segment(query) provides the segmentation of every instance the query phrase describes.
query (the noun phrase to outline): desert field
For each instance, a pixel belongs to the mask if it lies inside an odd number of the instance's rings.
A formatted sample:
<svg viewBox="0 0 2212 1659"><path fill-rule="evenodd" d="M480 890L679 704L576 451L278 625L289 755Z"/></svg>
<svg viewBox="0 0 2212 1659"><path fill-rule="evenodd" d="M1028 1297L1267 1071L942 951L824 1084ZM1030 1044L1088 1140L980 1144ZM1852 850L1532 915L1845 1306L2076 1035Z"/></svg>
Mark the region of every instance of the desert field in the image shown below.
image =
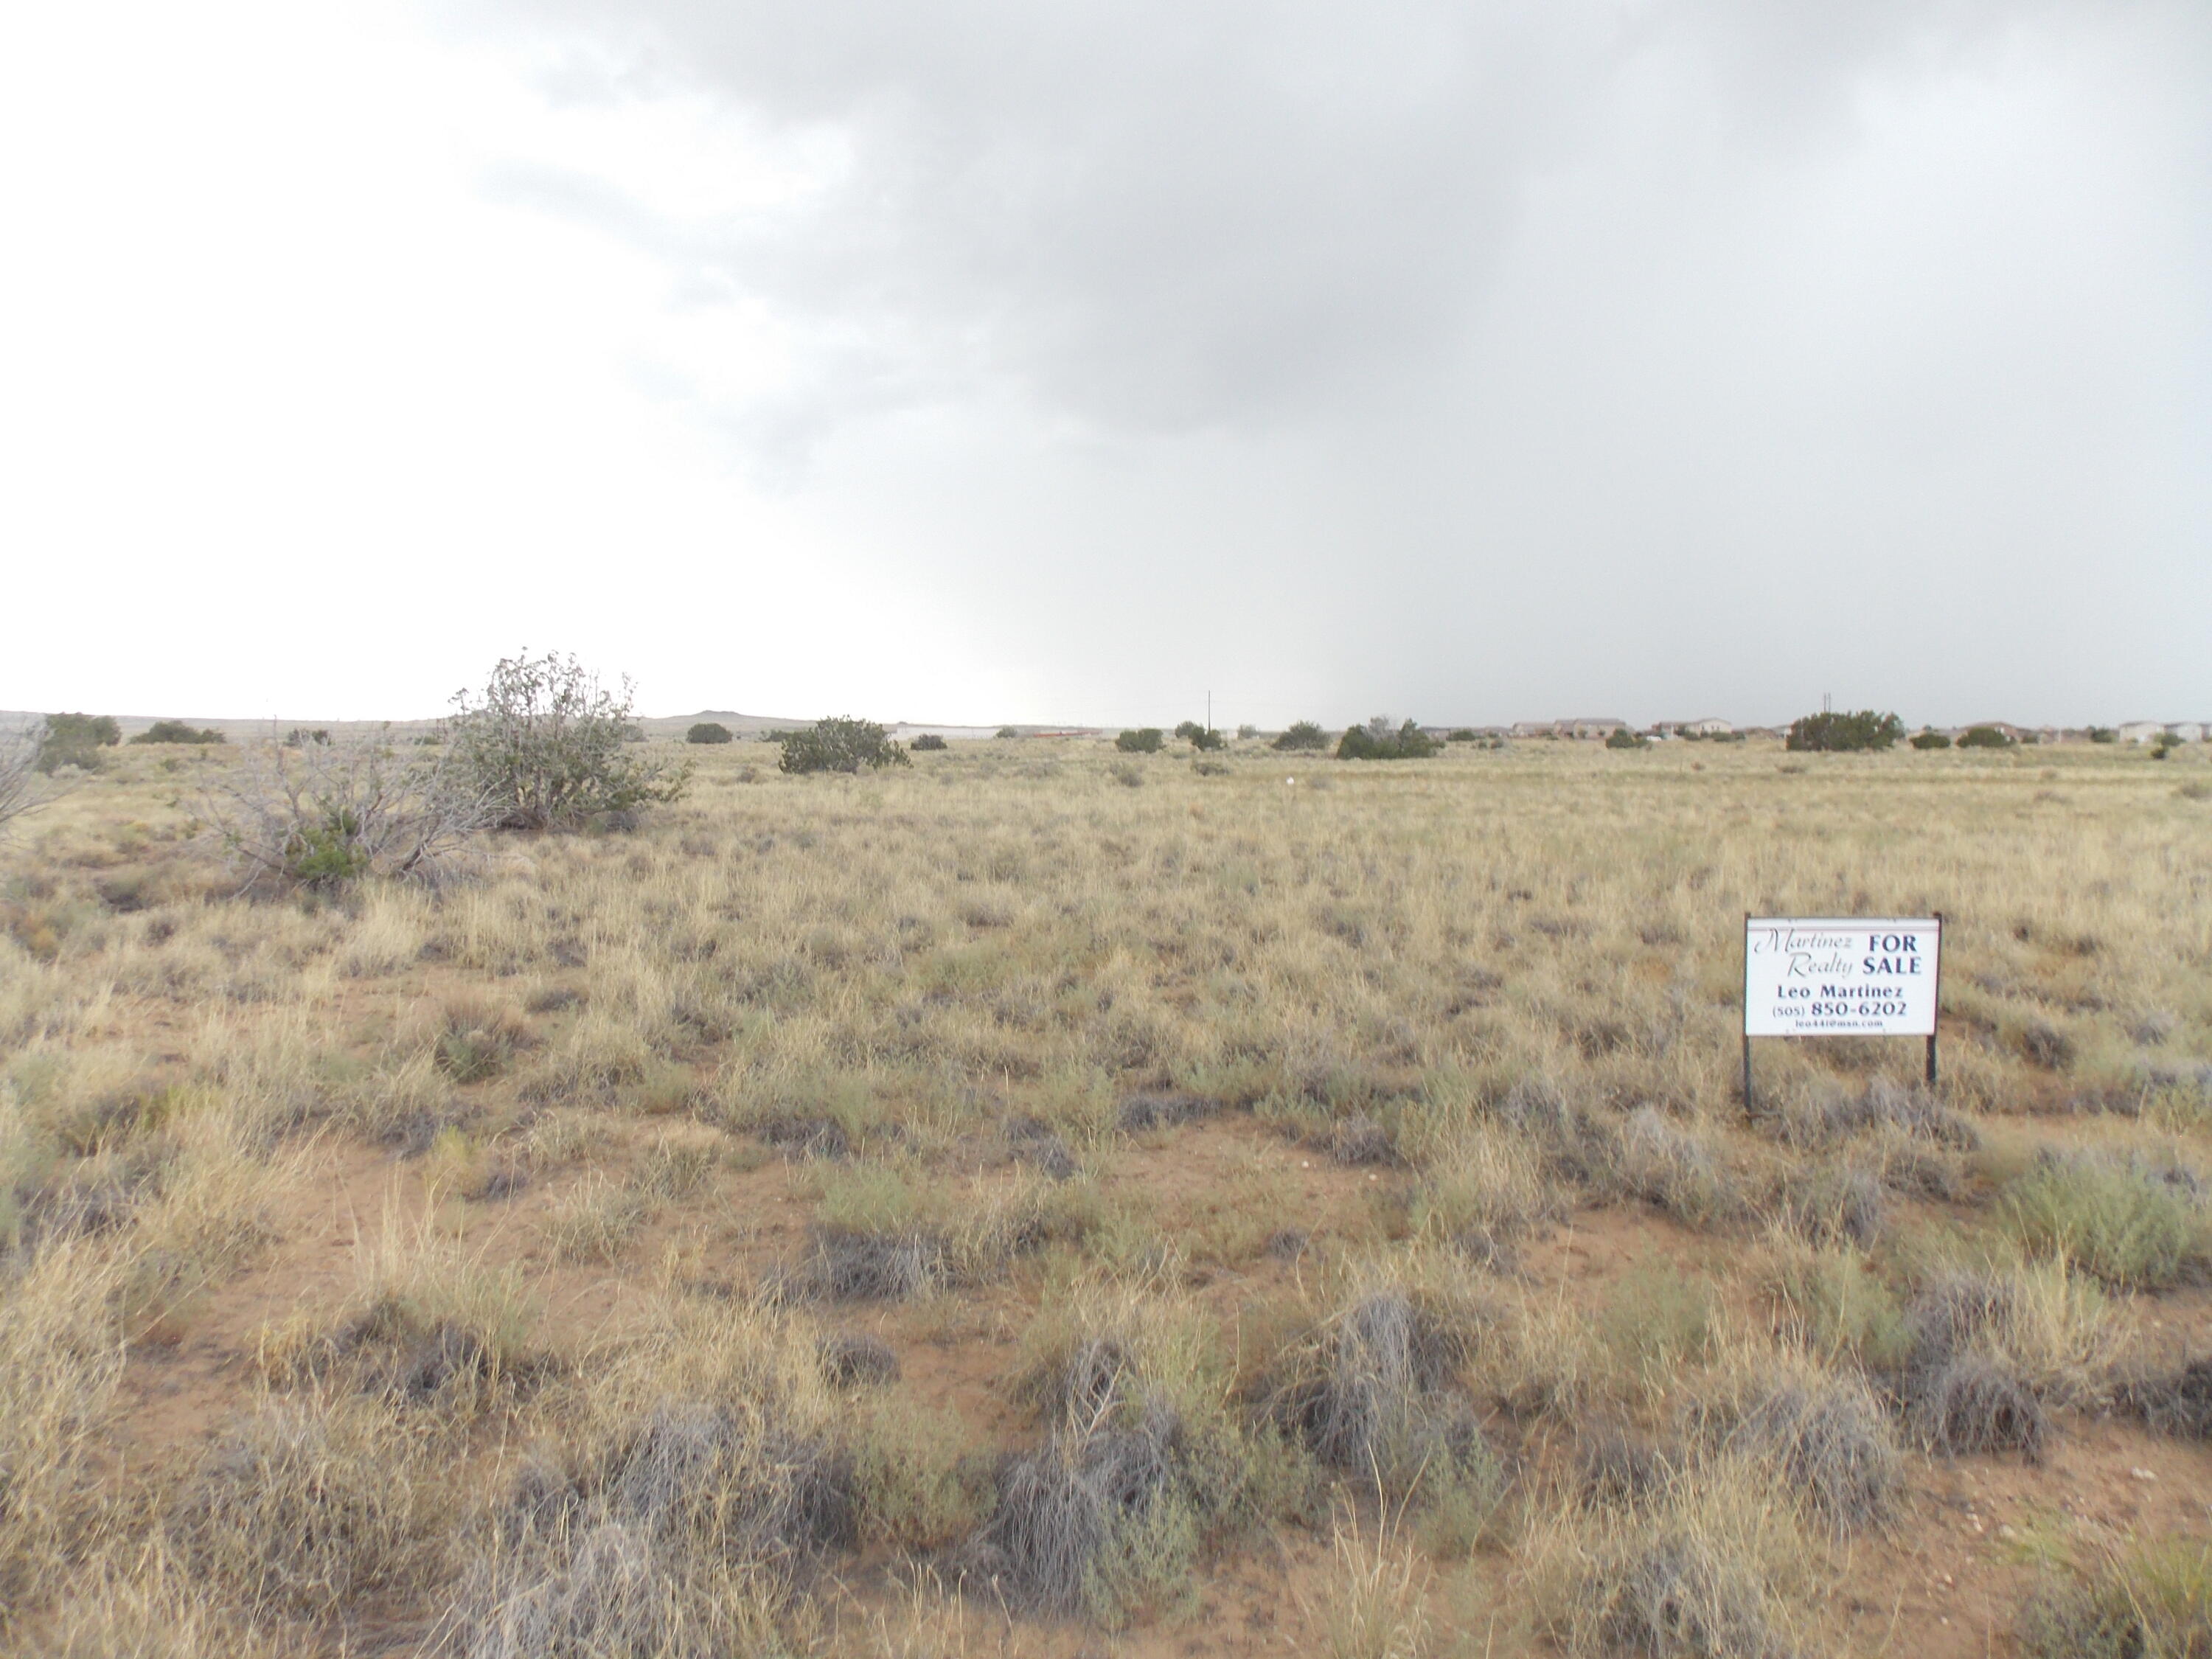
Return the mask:
<svg viewBox="0 0 2212 1659"><path fill-rule="evenodd" d="M1775 744L1523 743L1370 764L1267 750L1131 757L1093 740L962 742L879 775L786 777L762 742L702 750L687 795L601 833L485 837L467 880L246 897L198 804L236 750L128 746L0 843L0 1644L21 1656L455 1655L472 1659L999 1655L2178 1655L2212 1648L2212 776L2205 747L1796 756ZM1926 1090L1917 1042L1762 1042L1753 1112L1740 1091L1743 915L1942 913L1946 919L1942 1079Z"/></svg>

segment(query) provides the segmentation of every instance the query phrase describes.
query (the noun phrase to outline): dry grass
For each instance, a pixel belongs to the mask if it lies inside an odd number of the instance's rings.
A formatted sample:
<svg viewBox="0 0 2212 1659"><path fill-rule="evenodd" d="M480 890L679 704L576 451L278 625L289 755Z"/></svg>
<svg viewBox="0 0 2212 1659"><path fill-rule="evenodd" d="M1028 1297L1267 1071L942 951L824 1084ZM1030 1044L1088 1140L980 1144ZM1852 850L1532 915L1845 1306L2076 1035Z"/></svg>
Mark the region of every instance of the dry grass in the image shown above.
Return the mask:
<svg viewBox="0 0 2212 1659"><path fill-rule="evenodd" d="M1694 1461L1665 1472L1643 1501L1629 1505L1566 1508L1537 1528L1528 1545L1527 1577L1540 1628L1570 1654L1635 1653L1662 1659L1764 1659L1820 1649L1808 1640L1804 1611L1813 1555L1794 1521L1794 1505L1775 1500L1771 1474L1732 1457Z"/></svg>
<svg viewBox="0 0 2212 1659"><path fill-rule="evenodd" d="M1423 1597L1425 1577L1414 1554L1382 1527L1364 1536L1355 1511L1341 1516L1331 1542L1333 1574L1317 1620L1329 1659L1419 1659L1430 1648L1427 1611Z"/></svg>
<svg viewBox="0 0 2212 1659"><path fill-rule="evenodd" d="M185 805L226 757L134 750L21 828L0 874L0 1625L24 1653L359 1651L358 1622L453 1655L693 1655L821 1643L828 1570L860 1559L935 1567L939 1588L852 1613L836 1640L881 1653L958 1652L989 1609L1135 1626L1188 1616L1220 1557L1336 1522L1330 1583L1295 1639L1347 1654L1408 1654L1436 1629L1408 1547L1504 1577L1500 1614L1577 1651L1826 1651L1831 1584L1869 1570L1846 1536L1895 1524L1929 1455L2035 1455L2112 1402L2166 1434L2202 1436L2201 1382L2185 1357L2136 1364L2130 1340L2154 1316L2200 1356L2212 1334L2176 1296L2210 1263L2201 1175L2212 1156L2212 851L2192 754L2157 767L2119 751L1812 758L1789 774L1759 744L1610 756L1562 743L1372 768L1231 749L1215 772L1119 761L1103 744L958 744L891 777L785 779L743 744L705 757L691 798L622 835L495 840L474 883L291 902L243 901ZM1943 1084L1925 1089L1910 1044L1762 1044L1756 1121L1736 1097L1741 915L1946 912ZM143 1441L124 1402L165 1376L202 1377L174 1448ZM975 1403L1019 1389L1031 1417L1010 1429Z"/></svg>

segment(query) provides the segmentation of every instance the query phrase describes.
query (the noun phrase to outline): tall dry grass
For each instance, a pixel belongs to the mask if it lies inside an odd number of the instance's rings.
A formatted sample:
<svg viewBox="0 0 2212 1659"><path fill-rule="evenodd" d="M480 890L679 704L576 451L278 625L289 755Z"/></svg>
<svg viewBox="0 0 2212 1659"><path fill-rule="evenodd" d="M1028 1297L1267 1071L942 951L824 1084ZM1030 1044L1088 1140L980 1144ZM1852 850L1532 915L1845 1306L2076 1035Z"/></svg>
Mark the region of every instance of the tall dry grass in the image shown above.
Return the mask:
<svg viewBox="0 0 2212 1659"><path fill-rule="evenodd" d="M1310 1634L1345 1651L1406 1652L1423 1639L1416 1543L1440 1563L1526 1543L1521 1607L1565 1647L1770 1652L1814 1641L1838 1510L1875 1515L1893 1457L2017 1455L2111 1398L2146 1298L2200 1271L2212 1147L2212 845L2193 754L2160 766L2116 751L1808 757L1703 744L1628 756L1547 743L1364 768L1234 749L1219 773L1046 743L958 746L884 777L784 779L745 744L704 757L692 796L631 834L500 840L472 885L246 902L184 805L222 757L131 751L25 826L0 866L0 1601L24 1651L341 1650L362 1608L456 1653L693 1653L805 1637L823 1567L857 1547L933 1560L968 1595L1115 1621L1177 1617L1212 1557L1346 1504L1339 1595ZM1942 1085L1923 1094L1911 1044L1762 1044L1757 1119L1736 1098L1741 915L1943 910L1948 919ZM1030 1418L1004 1443L895 1380L838 1381L821 1356L849 1316L1031 1388ZM149 1452L118 1422L125 1384L198 1340L229 1343L237 1389L199 1446ZM1561 1223L1601 1212L1713 1247L1705 1267L1579 1286L1544 1264ZM337 1285L240 1331L223 1298L309 1263L307 1221L372 1188L398 1195L343 1238ZM1636 1503L1591 1504L1555 1463L1617 1423L1652 1484ZM1245 1137L1210 1190L1146 1186L1209 1123ZM965 1639L942 1597L875 1621L884 1651ZM1771 1502L1753 1452L1834 1476L1821 1514ZM1309 1173L1365 1197L1336 1210L1307 1199ZM755 1274L737 1259L772 1235L783 1255Z"/></svg>

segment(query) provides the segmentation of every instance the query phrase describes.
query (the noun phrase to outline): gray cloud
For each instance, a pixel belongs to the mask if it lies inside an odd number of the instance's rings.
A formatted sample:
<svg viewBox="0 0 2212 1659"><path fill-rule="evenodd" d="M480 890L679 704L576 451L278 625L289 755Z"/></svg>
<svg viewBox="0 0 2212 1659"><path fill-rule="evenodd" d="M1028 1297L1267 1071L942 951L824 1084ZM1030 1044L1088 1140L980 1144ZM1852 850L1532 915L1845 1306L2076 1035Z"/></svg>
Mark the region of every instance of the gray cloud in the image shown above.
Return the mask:
<svg viewBox="0 0 2212 1659"><path fill-rule="evenodd" d="M1386 696L1470 717L1599 702L1634 715L1714 707L1771 715L1856 673L1929 717L2074 712L2078 699L2212 697L2171 613L2137 602L2154 589L2198 607L2212 594L2212 491L2199 459L2212 431L2212 15L2199 5L1890 0L1789 8L1752 0L1558 0L1544 5L1018 4L773 6L717 0L508 0L492 26L590 44L562 72L561 95L621 101L701 93L771 132L833 134L847 161L834 181L786 206L704 221L659 215L602 183L538 172L500 186L652 250L690 303L765 304L798 343L792 383L700 410L787 480L813 461L831 493L864 475L890 516L957 524L928 556L933 578L1002 613L1010 652L1054 629L1004 592L1044 562L1218 592L1219 621L1060 623L1036 672L1060 696L1114 681L1091 659L1139 630L1161 667L1205 659L1354 714ZM1041 497L1002 476L1013 457L1058 482ZM1262 641L1297 643L1300 672L1269 668ZM1266 597L1283 572L1297 572L1298 604ZM936 411L938 428L883 431Z"/></svg>

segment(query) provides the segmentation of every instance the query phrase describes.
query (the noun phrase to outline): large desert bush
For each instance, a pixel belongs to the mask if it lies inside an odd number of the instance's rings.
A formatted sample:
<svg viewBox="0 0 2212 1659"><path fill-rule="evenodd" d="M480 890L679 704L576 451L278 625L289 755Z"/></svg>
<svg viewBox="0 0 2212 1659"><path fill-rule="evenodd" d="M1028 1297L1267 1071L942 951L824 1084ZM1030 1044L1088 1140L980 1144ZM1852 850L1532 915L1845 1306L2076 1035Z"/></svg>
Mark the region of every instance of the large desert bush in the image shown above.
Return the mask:
<svg viewBox="0 0 2212 1659"><path fill-rule="evenodd" d="M65 765L95 770L100 763L100 750L120 744L120 728L112 716L94 716L81 713L59 713L47 716L39 745L38 768L49 775Z"/></svg>
<svg viewBox="0 0 2212 1659"><path fill-rule="evenodd" d="M1879 750L1889 749L1904 736L1903 723L1896 714L1864 710L1851 713L1838 711L1805 715L1792 722L1785 744L1790 750L1830 751Z"/></svg>
<svg viewBox="0 0 2212 1659"><path fill-rule="evenodd" d="M481 690L457 693L447 750L498 828L531 830L575 827L598 814L623 812L679 799L690 778L688 764L646 753L632 742L632 685L626 678L611 692L571 654L501 659Z"/></svg>
<svg viewBox="0 0 2212 1659"><path fill-rule="evenodd" d="M782 743L781 770L793 775L826 771L850 773L911 764L905 748L892 740L880 724L848 717L828 717L801 731L785 735Z"/></svg>
<svg viewBox="0 0 2212 1659"><path fill-rule="evenodd" d="M1427 757L1436 753L1439 745L1423 732L1411 718L1394 730L1386 716L1376 715L1364 726L1347 728L1336 749L1337 758L1379 760Z"/></svg>

